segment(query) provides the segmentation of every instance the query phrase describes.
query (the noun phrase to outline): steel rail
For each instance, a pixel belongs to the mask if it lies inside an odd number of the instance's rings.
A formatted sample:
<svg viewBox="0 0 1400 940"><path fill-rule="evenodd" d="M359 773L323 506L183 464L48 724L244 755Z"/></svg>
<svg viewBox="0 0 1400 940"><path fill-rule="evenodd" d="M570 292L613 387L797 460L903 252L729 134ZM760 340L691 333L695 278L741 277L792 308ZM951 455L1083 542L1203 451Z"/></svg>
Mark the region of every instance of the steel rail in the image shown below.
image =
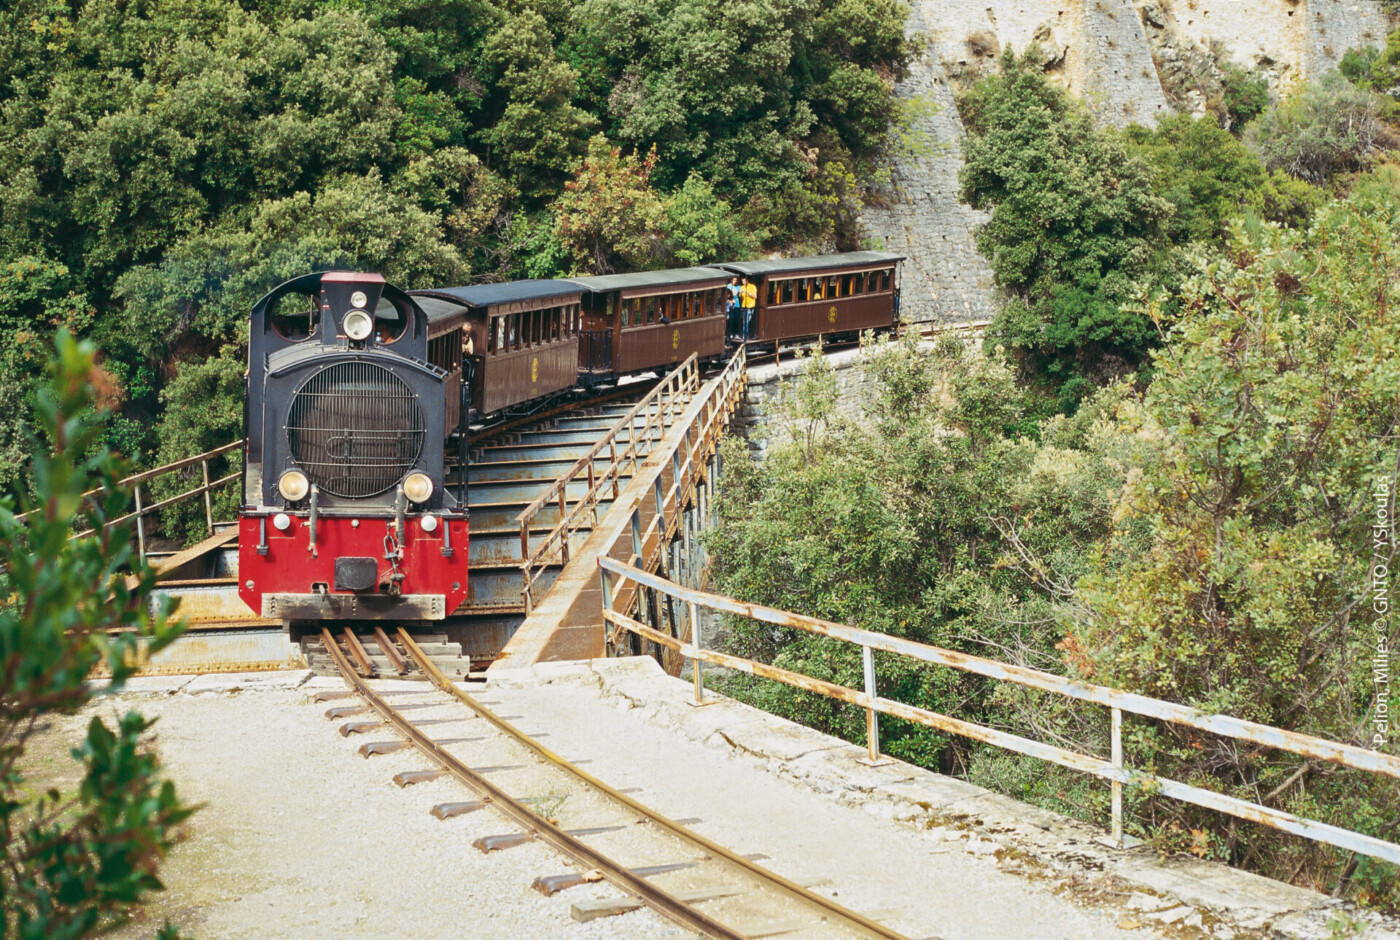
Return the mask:
<svg viewBox="0 0 1400 940"><path fill-rule="evenodd" d="M743 935L735 932L635 874L549 822L439 746L370 688L352 667L327 628L322 628L322 640L344 678L364 700L402 736L449 773L481 795L506 816L530 834L539 838L587 870L596 869L614 886L638 897L659 913L681 926L721 940L744 940ZM423 656L415 644L408 647L415 660ZM407 635L400 627L400 638Z"/></svg>
<svg viewBox="0 0 1400 940"><path fill-rule="evenodd" d="M399 627L398 637L413 660L435 686L464 704L497 729L547 762L680 839L742 870L761 883L778 889L790 899L805 906L818 908L842 922L842 926L863 935L891 940L905 940L902 935L829 899L815 893L733 852L621 792L557 754L495 714L455 684L433 663L404 629Z"/></svg>

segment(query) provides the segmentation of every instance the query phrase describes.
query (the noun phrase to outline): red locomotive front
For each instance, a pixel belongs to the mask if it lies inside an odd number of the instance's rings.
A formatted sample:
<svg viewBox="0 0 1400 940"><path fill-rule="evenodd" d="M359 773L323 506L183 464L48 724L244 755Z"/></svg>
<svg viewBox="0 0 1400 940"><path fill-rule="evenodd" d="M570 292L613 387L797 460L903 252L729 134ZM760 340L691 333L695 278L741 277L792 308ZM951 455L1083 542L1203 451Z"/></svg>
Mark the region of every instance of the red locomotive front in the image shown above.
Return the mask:
<svg viewBox="0 0 1400 940"><path fill-rule="evenodd" d="M373 274L328 272L300 277L277 287L254 306L250 324L243 507L240 514L239 594L259 615L290 620L353 619L442 619L467 597L468 534L463 443L466 409L461 399L461 322L431 321L412 299ZM448 455L459 455L457 470L449 469Z"/></svg>

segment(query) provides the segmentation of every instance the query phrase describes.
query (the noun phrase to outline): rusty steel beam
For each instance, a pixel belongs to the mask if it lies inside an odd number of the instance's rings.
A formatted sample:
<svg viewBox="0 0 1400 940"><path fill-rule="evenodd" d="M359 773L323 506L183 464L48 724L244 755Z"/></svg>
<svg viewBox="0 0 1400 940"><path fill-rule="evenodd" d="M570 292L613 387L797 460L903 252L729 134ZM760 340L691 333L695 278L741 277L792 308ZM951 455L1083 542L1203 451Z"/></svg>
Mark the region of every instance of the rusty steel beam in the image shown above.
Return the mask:
<svg viewBox="0 0 1400 940"><path fill-rule="evenodd" d="M397 674L401 676L407 674L407 666L404 660L385 633L382 627L377 624L374 627L374 636L377 644L382 650Z"/></svg>
<svg viewBox="0 0 1400 940"><path fill-rule="evenodd" d="M366 651L352 628L346 626L343 631L346 645L360 670L361 675L368 677L375 675L373 665ZM338 646L333 654L338 651Z"/></svg>
<svg viewBox="0 0 1400 940"><path fill-rule="evenodd" d="M648 453L660 441L653 434L659 428L663 439L668 416L673 417L675 395L682 391L693 393L699 386L698 358L692 354L618 420L546 490L539 495L515 517L520 532L521 554L522 600L527 611L532 608L538 568L556 554L567 562L569 536L587 519L592 519L605 490L611 488L616 497L618 479L626 462L630 459L635 473L642 442L648 445ZM560 520L532 551L530 542L531 524L544 507L556 503ZM568 485L585 474L589 488L569 509L567 496ZM607 469L599 476L595 473L594 462L602 453L605 447L611 456ZM627 433L627 446L619 455L617 446L623 431ZM658 407L654 417L651 407L654 402ZM636 425L639 414L642 418L641 426ZM668 392L672 402L666 403Z"/></svg>

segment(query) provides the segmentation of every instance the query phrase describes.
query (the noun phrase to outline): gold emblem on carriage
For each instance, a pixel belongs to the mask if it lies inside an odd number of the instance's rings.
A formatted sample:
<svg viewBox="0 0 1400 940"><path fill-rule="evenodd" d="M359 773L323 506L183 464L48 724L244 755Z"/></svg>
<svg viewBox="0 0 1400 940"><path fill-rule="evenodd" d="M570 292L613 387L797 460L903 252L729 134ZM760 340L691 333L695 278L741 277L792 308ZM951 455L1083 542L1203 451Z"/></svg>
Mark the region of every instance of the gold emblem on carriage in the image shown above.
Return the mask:
<svg viewBox="0 0 1400 940"><path fill-rule="evenodd" d="M537 382L539 369L538 362L538 357L532 358L531 371L531 379L532 383Z"/></svg>
<svg viewBox="0 0 1400 940"><path fill-rule="evenodd" d="M679 329L674 329L672 337L672 346L673 350L678 349L680 341L680 334Z"/></svg>
<svg viewBox="0 0 1400 940"><path fill-rule="evenodd" d="M828 319L831 324L836 324L838 313L837 307L834 305L829 308Z"/></svg>

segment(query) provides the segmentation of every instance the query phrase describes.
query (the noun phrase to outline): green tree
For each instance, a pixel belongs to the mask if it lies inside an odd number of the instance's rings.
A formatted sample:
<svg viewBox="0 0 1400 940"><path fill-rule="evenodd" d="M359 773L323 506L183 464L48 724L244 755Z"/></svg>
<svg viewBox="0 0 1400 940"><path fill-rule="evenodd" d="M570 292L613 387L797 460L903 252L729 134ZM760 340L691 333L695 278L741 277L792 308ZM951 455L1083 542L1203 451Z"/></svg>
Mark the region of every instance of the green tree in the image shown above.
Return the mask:
<svg viewBox="0 0 1400 940"><path fill-rule="evenodd" d="M976 354L955 341L926 350L912 337L877 348L866 364L875 387L864 423L852 423L833 409L837 394L834 374L817 358L772 410L767 454L762 465L752 465L738 444L726 455L719 525L707 543L721 590L748 600L966 652L1012 656L1040 667L1057 662L1054 607L1037 585L1008 561L1002 528L1047 562L1048 577L1071 583L1085 569L1085 547L1104 531L1109 504L1103 497L1108 468L1084 454L1083 435L1061 420L1048 443L1038 444L1021 436L1031 399L1018 387L1009 362ZM973 677L877 656L876 667L882 694L923 707L1029 731L1034 710L1024 702L1007 700ZM736 652L847 685L861 686L860 651L836 641L739 621L730 627L729 647ZM725 689L768 710L857 742L864 741L863 713L786 687L735 676ZM889 753L942 770L966 768L976 749L919 726L883 722L882 743Z"/></svg>
<svg viewBox="0 0 1400 940"><path fill-rule="evenodd" d="M1155 192L1175 208L1165 228L1169 238L1178 245L1196 240L1220 247L1229 236L1233 222L1249 209L1270 220L1288 224L1303 224L1327 198L1322 191L1275 171L1272 175L1250 149L1208 117L1196 120L1186 115L1172 115L1162 118L1154 130L1132 125L1125 133L1132 150L1149 162L1154 171L1153 184Z"/></svg>
<svg viewBox="0 0 1400 940"><path fill-rule="evenodd" d="M632 269L651 267L660 254L661 226L664 216L663 202L651 187L650 175L656 161L654 153L643 159L625 155L599 134L590 141L587 154L557 202L557 230L560 241L572 254L577 269L589 273L608 273L620 266Z"/></svg>
<svg viewBox="0 0 1400 940"><path fill-rule="evenodd" d="M134 711L124 715L115 730L93 717L83 744L72 752L85 771L78 792L37 791L20 767L27 743L46 716L75 713L95 697L85 680L99 663L110 671L112 692L134 671L140 645L151 653L167 645L180 632L167 603L153 615L147 605L155 574L132 551L129 525L102 528L127 510L129 497L116 486L123 466L99 445L100 422L93 416L90 380L95 352L60 332L49 384L39 395L35 421L47 444L33 446L34 499L20 503L30 514L20 522L9 499L0 500L0 560L6 567L0 612L0 658L7 664L0 683L0 825L6 848L0 887L0 912L6 937L83 938L120 922L138 901L161 887L157 867L191 809L180 802L171 783L160 779L157 760L142 739L152 724ZM105 490L90 501L83 495L95 483ZM73 524L96 533L71 539Z"/></svg>
<svg viewBox="0 0 1400 940"><path fill-rule="evenodd" d="M541 196L554 194L567 175L570 166L582 152L597 120L573 104L576 89L576 74L570 66L556 55L547 22L540 13L527 9L509 16L488 38L482 50L483 61L496 70L496 82L506 100L496 121L478 134L517 186L528 195Z"/></svg>
<svg viewBox="0 0 1400 940"><path fill-rule="evenodd" d="M670 251L678 264L697 265L726 260L747 260L757 253L763 234L754 232L744 225L726 202L718 197L711 186L697 172L686 179L685 185L665 202L665 232L670 244Z"/></svg>
<svg viewBox="0 0 1400 940"><path fill-rule="evenodd" d="M1073 373L1122 372L1139 362L1150 342L1150 326L1143 316L1123 305L1134 296L1133 282L1159 267L1171 205L1154 193L1151 169L1143 159L1130 153L1114 132L1096 129L1088 111L1046 80L1034 47L1020 57L1007 50L1000 74L979 80L959 101L970 136L960 177L962 198L976 208L991 210L991 218L977 234L978 249L989 259L999 285L1014 297L992 326L993 339L1021 352L1030 371L1062 381Z"/></svg>
<svg viewBox="0 0 1400 940"><path fill-rule="evenodd" d="M1217 712L1366 746L1373 697L1371 655L1377 641L1365 601L1377 491L1389 508L1400 463L1395 437L1400 418L1400 347L1393 316L1400 294L1388 274L1399 262L1400 198L1391 181L1323 209L1306 233L1258 224L1243 232L1225 260L1211 261L1183 284L1180 324L1154 359L1154 381L1145 394L1119 406L1116 433L1123 476L1112 529L1077 591L1086 615L1071 618L1076 642L1087 652L1082 667L1099 681ZM1325 773L1290 756L1239 748L1166 726L1135 730L1137 758L1176 778L1292 811L1381 835L1400 809L1394 789L1364 775ZM1162 830L1212 829L1235 861L1248 858L1276 877L1305 869L1316 883L1344 884L1354 875L1351 862L1328 849L1299 847L1234 822L1224 823L1189 807L1151 800L1147 811ZM1393 869L1373 901L1399 901ZM1379 550L1389 566L1395 549L1387 543Z"/></svg>

